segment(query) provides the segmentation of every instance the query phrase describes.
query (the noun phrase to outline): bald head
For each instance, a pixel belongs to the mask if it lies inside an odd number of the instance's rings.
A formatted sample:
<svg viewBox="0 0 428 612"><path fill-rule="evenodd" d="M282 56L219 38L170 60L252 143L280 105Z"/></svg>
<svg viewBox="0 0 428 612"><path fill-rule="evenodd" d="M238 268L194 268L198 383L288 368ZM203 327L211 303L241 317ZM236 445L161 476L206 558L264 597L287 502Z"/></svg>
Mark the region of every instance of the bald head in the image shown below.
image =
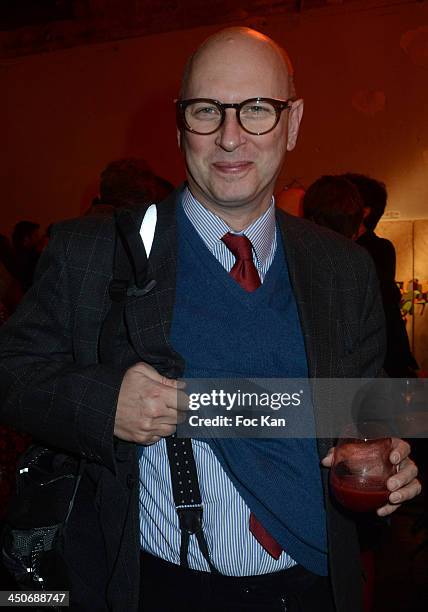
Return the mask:
<svg viewBox="0 0 428 612"><path fill-rule="evenodd" d="M185 158L188 186L194 197L203 205L222 218L234 229L241 230L266 210L270 204L276 179L281 169L286 152L294 149L303 110L303 102L295 99L291 64L285 52L269 38L249 28L227 28L208 38L193 55L186 66L180 98L186 104L177 104L177 140ZM186 117L197 125L198 129L191 125ZM271 129L253 129L270 125Z"/></svg>
<svg viewBox="0 0 428 612"><path fill-rule="evenodd" d="M296 94L295 90L292 64L285 50L268 37L252 29L244 27L231 27L222 30L207 38L187 61L184 71L180 91L180 100L193 96L194 81L202 76L207 62L210 66L217 63L219 73L224 68L233 66L241 61L255 68L259 64L269 65L279 81L278 85L282 92L283 99L294 98Z"/></svg>

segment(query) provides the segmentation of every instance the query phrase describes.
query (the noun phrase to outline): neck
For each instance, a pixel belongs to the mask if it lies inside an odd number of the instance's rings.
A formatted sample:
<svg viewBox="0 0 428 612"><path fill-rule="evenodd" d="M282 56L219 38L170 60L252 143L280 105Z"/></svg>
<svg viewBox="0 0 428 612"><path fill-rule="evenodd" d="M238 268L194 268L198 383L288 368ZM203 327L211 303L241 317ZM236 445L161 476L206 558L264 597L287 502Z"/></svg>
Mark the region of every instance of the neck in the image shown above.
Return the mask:
<svg viewBox="0 0 428 612"><path fill-rule="evenodd" d="M233 231L238 232L245 230L248 227L257 219L263 215L270 206L272 199L272 194L262 200L256 202L236 203L237 204L228 203L223 205L221 202L212 202L192 192L194 196L204 207L212 212L222 219Z"/></svg>
<svg viewBox="0 0 428 612"><path fill-rule="evenodd" d="M361 224L358 230L353 239L355 240L357 239L368 231L364 224Z"/></svg>
<svg viewBox="0 0 428 612"><path fill-rule="evenodd" d="M262 216L267 209L270 203L270 201L267 205L244 213L237 210L224 209L205 206L222 219L234 232L241 232L251 225L255 220Z"/></svg>

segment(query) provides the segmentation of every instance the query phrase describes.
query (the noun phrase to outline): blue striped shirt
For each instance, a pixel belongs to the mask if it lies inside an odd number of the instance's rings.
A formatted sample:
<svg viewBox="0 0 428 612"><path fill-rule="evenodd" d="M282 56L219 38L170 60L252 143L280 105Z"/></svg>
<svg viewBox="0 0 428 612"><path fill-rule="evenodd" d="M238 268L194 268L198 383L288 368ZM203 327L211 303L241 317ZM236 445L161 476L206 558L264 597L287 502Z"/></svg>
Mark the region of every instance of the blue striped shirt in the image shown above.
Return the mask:
<svg viewBox="0 0 428 612"><path fill-rule="evenodd" d="M229 273L235 262L235 257L222 241L221 239L228 231L238 235L244 234L251 242L253 247L253 260L262 282L273 260L276 250L277 239L276 235L275 214L273 197L269 207L262 216L257 219L247 228L241 232L232 231L225 221L206 208L196 200L188 189L184 191L182 203L185 213L195 228L207 247Z"/></svg>
<svg viewBox="0 0 428 612"><path fill-rule="evenodd" d="M249 530L250 511L223 470L210 447L201 440L192 440L203 507L203 528L211 559L215 566L222 574L234 576L256 575L278 571L293 566L295 563L284 551L278 560L274 560L260 545ZM181 534L173 498L170 472L165 440L161 439L158 443L144 447L140 462L140 529L142 549L154 555L176 564L180 564L180 548ZM208 248L228 272L232 268L235 258L221 240L222 235L232 230L224 221L201 205L192 195L187 188L183 195L183 209ZM266 212L241 233L249 238L253 246L253 258L262 281L274 258L277 243L274 204L273 199ZM189 567L196 570L209 571L208 564L201 554L195 536L191 535L188 556Z"/></svg>

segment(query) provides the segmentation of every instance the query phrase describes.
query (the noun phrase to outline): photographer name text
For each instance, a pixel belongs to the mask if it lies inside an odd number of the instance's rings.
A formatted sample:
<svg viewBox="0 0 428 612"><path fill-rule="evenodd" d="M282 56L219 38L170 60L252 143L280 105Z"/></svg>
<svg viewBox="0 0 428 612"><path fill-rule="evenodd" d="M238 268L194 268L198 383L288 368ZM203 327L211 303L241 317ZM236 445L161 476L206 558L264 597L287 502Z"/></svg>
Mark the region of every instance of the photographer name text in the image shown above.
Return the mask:
<svg viewBox="0 0 428 612"><path fill-rule="evenodd" d="M211 418L194 415L189 417L188 422L191 427L263 427L286 427L286 418L277 418L267 415L263 415L259 417L247 417L237 414L233 416L228 416L218 415Z"/></svg>

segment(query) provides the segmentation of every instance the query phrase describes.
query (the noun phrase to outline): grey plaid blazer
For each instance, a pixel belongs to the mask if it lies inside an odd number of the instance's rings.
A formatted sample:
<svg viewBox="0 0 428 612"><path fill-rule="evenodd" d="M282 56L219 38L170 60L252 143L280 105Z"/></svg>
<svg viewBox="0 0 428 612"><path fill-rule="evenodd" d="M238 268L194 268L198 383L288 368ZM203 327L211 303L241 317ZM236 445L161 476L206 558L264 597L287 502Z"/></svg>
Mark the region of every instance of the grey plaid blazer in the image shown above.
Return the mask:
<svg viewBox="0 0 428 612"><path fill-rule="evenodd" d="M139 554L138 471L135 445L114 439L113 430L117 399L122 379L128 367L140 360L154 364L163 373L176 376L181 370L181 359L169 344L168 338L174 302L177 246L175 212L179 190L158 206L158 222L149 263L149 275L157 281L156 287L145 296L129 298L121 331L117 339L114 364L100 364L98 343L101 326L110 306L108 284L112 277L115 230L112 218L88 217L59 223L38 267L37 280L12 318L0 329L0 355L1 421L31 434L44 443L88 459L86 495L73 512L75 525L69 563L76 566L76 584L89 575L94 591L103 598L105 609L121 612L138 610ZM370 377L378 375L383 359L385 346L383 315L375 273L369 256L352 242L313 224L277 211L278 218L305 341L310 377ZM359 556L353 522L330 503L325 470L322 470L325 488L331 580L338 612L361 612ZM328 450L331 440L319 440L320 458ZM141 223L142 213L135 212L136 228ZM85 603L79 603L76 609L85 610Z"/></svg>

